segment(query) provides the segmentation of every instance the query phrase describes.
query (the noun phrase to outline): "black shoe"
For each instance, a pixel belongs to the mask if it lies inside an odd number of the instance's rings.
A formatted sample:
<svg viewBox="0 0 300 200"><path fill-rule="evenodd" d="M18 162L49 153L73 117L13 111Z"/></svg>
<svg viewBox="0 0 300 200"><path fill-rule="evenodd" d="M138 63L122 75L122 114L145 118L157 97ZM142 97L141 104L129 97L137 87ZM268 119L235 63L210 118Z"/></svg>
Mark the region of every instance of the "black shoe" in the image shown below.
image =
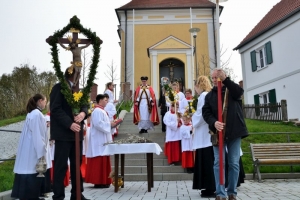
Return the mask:
<svg viewBox="0 0 300 200"><path fill-rule="evenodd" d="M103 188L103 185L101 184L96 184L95 183L94 188Z"/></svg>
<svg viewBox="0 0 300 200"><path fill-rule="evenodd" d="M144 133L148 133L148 131L144 129Z"/></svg>
<svg viewBox="0 0 300 200"><path fill-rule="evenodd" d="M201 197L216 197L216 195L214 191L210 190L201 190Z"/></svg>
<svg viewBox="0 0 300 200"><path fill-rule="evenodd" d="M70 200L76 200L76 199L75 195L71 195L71 196ZM81 196L81 200L91 200L86 198L82 195Z"/></svg>
<svg viewBox="0 0 300 200"><path fill-rule="evenodd" d="M138 132L141 134L145 132L143 130L145 129L142 129Z"/></svg>
<svg viewBox="0 0 300 200"><path fill-rule="evenodd" d="M194 173L194 168L188 168L187 167L186 172L190 174L193 173Z"/></svg>

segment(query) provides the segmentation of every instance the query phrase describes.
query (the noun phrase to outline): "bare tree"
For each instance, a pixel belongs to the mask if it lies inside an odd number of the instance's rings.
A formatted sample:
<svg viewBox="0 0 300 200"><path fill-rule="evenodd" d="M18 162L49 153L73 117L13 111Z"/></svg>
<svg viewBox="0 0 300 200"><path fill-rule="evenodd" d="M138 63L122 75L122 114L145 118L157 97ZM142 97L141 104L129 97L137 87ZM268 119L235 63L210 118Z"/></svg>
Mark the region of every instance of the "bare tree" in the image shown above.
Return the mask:
<svg viewBox="0 0 300 200"><path fill-rule="evenodd" d="M88 77L88 71L89 73L91 63L92 63L90 58L88 58L89 53L86 52L86 49L83 49L82 56L82 62L83 60L82 66L81 75L79 83L82 88L84 88L86 84Z"/></svg>
<svg viewBox="0 0 300 200"><path fill-rule="evenodd" d="M200 66L200 74L206 75L210 75L210 71L216 68L216 60L212 58L211 58L205 54L203 54L200 56L200 60L198 62L198 66ZM227 51L227 49L223 50L223 46L221 47L221 51L220 58L221 56L220 63L220 68L221 68L226 72L227 76L228 76L233 80L237 77L234 72L233 68L232 68L229 66L231 57L231 55L225 59L224 56ZM212 66L210 65L210 61L213 65Z"/></svg>
<svg viewBox="0 0 300 200"><path fill-rule="evenodd" d="M117 67L118 66L114 65L113 59L110 65L107 65L108 69L107 69L105 73L104 71L105 76L109 79L110 82L115 82L113 81L119 80L117 72Z"/></svg>

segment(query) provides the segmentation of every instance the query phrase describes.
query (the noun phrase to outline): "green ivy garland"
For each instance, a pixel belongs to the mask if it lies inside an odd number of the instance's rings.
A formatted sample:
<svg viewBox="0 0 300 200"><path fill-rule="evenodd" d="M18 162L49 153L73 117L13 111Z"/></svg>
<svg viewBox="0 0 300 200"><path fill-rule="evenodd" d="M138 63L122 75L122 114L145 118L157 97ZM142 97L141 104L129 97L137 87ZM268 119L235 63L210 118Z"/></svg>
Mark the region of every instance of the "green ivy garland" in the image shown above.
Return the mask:
<svg viewBox="0 0 300 200"><path fill-rule="evenodd" d="M77 107L76 105L80 105L80 106L89 104L89 95L97 72L96 70L98 66L100 50L100 46L102 42L95 32L93 32L89 29L84 28L80 23L80 21L75 14L70 20L70 23L65 27L61 30L54 32L53 36L49 37L47 42L53 47L51 49L52 61L51 61L54 65L55 73L59 80L61 84L61 91L65 98L68 103L72 108ZM63 37L72 27L78 30L89 39L90 39L93 46L93 51L94 53L92 59L92 64L91 64L87 82L86 86L81 90L83 94L79 101L77 102L74 101L73 95L70 89L62 71L61 70L60 63L58 57L58 49L57 47L58 39Z"/></svg>

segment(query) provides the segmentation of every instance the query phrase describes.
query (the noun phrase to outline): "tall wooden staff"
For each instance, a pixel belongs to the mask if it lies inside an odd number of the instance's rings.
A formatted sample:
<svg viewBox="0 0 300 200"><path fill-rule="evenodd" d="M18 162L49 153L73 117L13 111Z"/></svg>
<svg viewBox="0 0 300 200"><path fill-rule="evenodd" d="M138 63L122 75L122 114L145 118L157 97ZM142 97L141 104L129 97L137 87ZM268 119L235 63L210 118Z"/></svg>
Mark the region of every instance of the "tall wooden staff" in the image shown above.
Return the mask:
<svg viewBox="0 0 300 200"><path fill-rule="evenodd" d="M224 180L223 163L223 130L220 130L219 133L219 165L219 169L220 185L224 185ZM223 123L222 112L222 84L220 78L218 78L218 85L217 89L218 99L218 121L222 123Z"/></svg>

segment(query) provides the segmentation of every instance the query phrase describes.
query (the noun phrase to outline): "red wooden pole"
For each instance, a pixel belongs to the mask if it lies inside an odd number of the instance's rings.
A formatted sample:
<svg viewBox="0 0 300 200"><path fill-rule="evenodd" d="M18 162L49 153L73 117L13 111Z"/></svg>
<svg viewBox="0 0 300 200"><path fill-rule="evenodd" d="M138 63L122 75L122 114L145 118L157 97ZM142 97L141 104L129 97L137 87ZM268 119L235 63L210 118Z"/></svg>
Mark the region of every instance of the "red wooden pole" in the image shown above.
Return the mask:
<svg viewBox="0 0 300 200"><path fill-rule="evenodd" d="M80 147L79 132L76 132L75 135L75 154L76 158L75 159L76 175L76 200L81 200L81 192L80 175Z"/></svg>
<svg viewBox="0 0 300 200"><path fill-rule="evenodd" d="M223 130L219 131L219 169L220 185L224 185L224 180L223 163ZM221 95L222 89L222 84L220 78L218 78L218 85L217 89L218 97L218 120L219 122L223 122L222 113L222 93Z"/></svg>

